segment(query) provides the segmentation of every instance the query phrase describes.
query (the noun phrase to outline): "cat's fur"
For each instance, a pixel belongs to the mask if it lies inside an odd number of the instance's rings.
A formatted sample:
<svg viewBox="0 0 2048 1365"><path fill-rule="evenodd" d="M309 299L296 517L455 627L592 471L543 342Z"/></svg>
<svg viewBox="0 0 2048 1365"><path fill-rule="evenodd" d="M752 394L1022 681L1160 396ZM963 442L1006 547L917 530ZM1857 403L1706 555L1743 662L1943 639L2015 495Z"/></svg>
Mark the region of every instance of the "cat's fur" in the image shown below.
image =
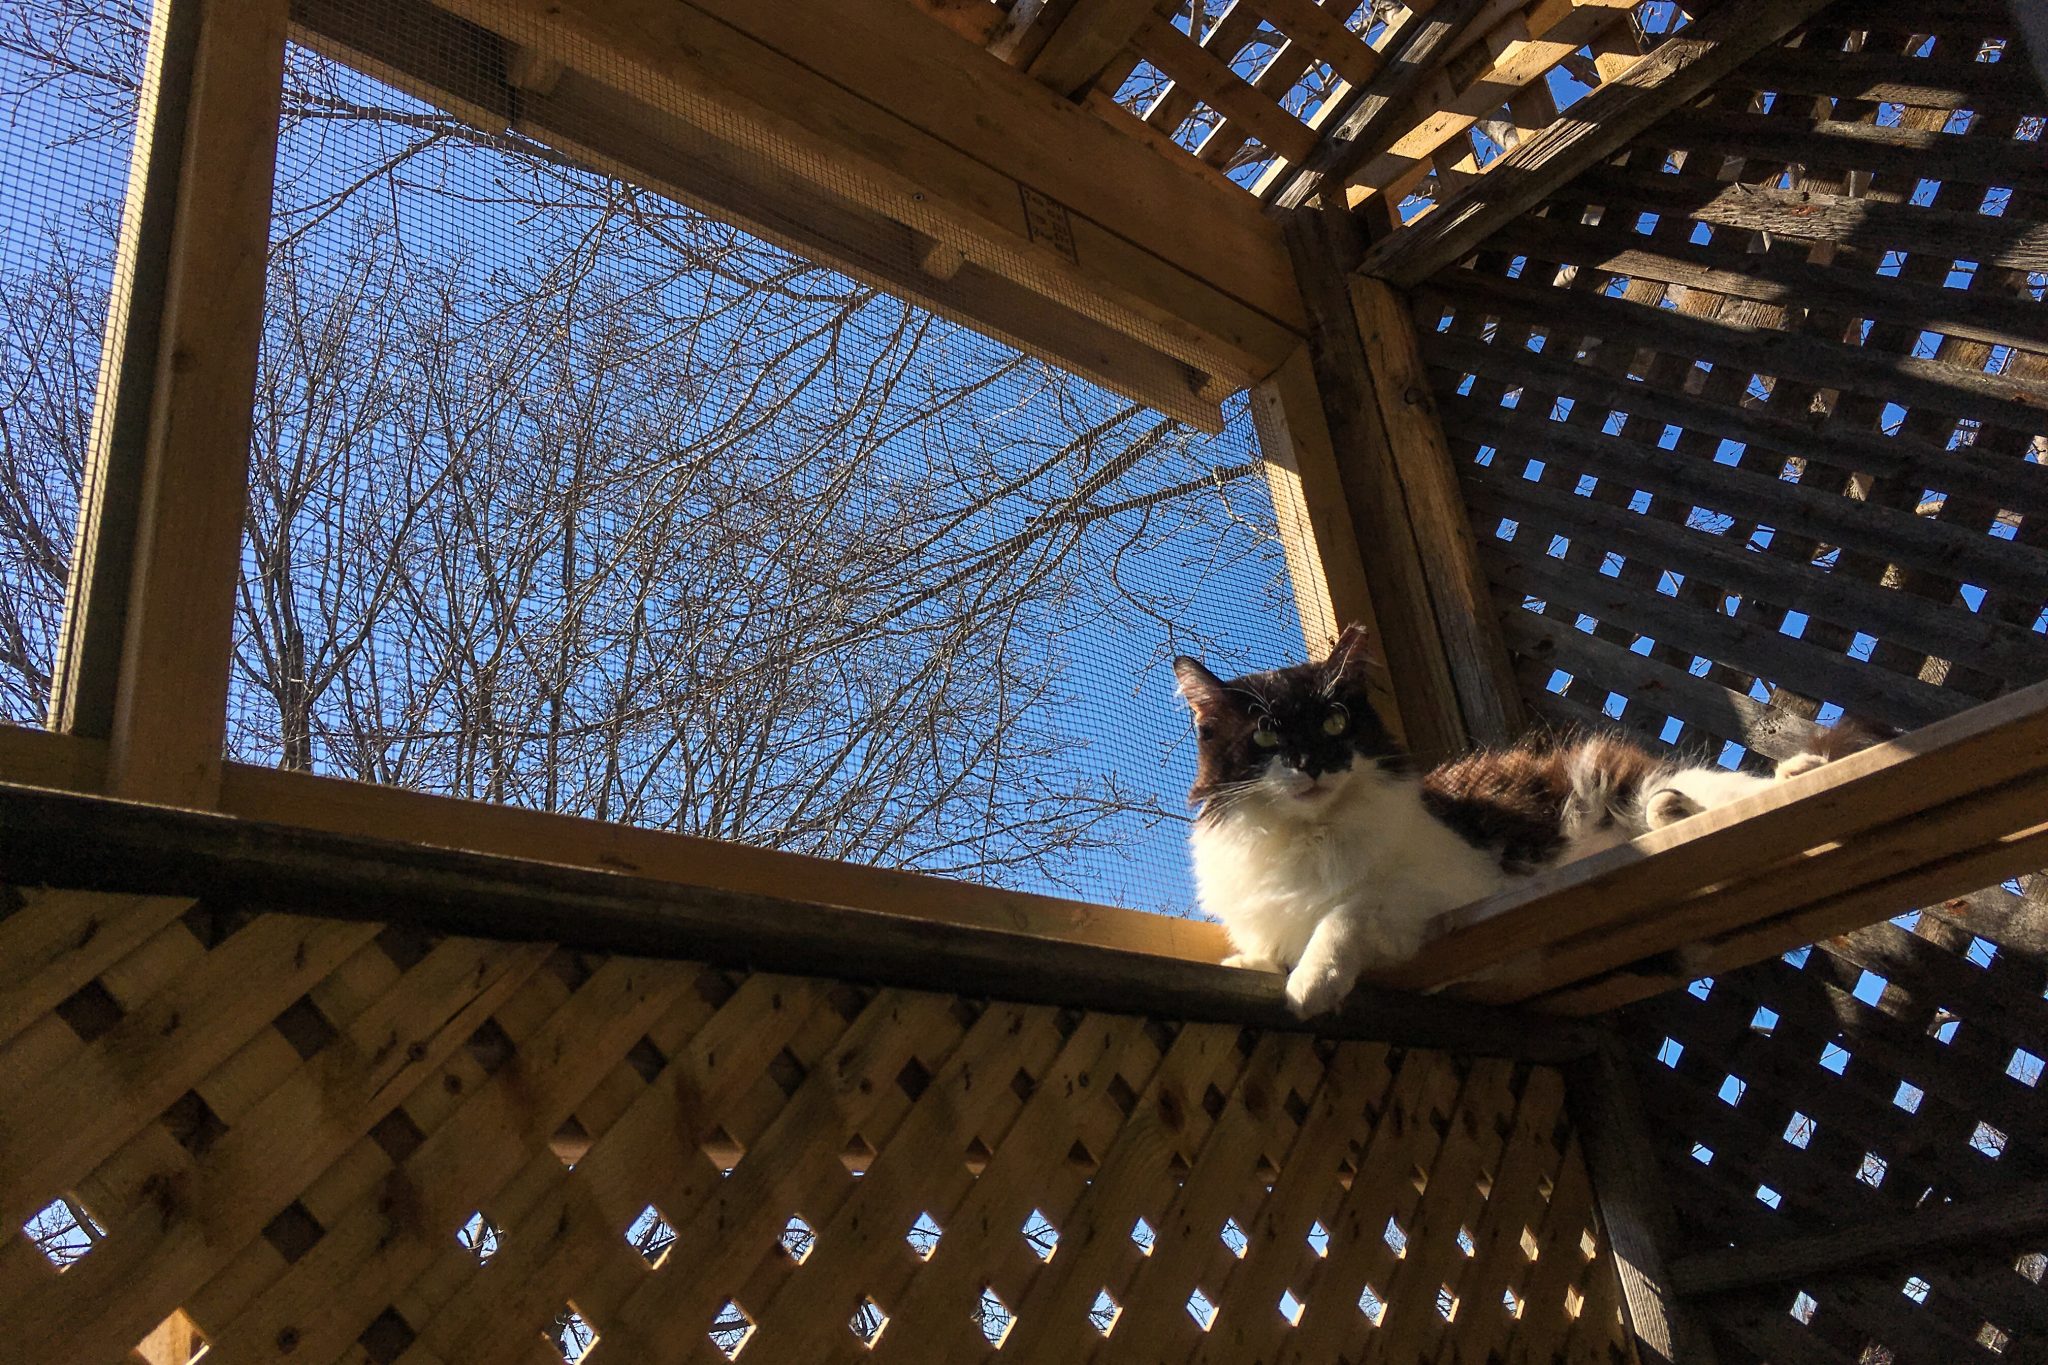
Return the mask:
<svg viewBox="0 0 2048 1365"><path fill-rule="evenodd" d="M1200 764L1189 800L1200 807L1190 838L1196 885L1203 908L1225 923L1237 952L1231 964L1287 972L1286 998L1304 1018L1336 1007L1365 969L1413 956L1434 916L1504 889L1522 877L1751 794L1770 779L1656 756L1622 738L1604 735L1476 753L1418 775L1375 711L1366 690L1366 633L1354 626L1344 632L1325 660L1223 681L1191 657L1174 661L1180 690L1195 716ZM1780 766L1781 777L1816 766L1823 758L1805 754Z"/></svg>

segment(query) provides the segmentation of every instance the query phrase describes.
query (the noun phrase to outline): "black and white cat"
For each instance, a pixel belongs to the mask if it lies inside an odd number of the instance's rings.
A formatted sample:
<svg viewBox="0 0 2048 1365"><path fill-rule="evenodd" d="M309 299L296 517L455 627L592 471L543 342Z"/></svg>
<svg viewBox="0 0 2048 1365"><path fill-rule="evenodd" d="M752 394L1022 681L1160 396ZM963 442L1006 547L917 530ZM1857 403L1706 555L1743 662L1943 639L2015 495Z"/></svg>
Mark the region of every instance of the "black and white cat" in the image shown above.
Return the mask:
<svg viewBox="0 0 2048 1365"><path fill-rule="evenodd" d="M1365 689L1366 633L1355 625L1344 632L1325 660L1222 680L1193 658L1175 660L1179 690L1194 714L1200 766L1189 799L1200 808L1189 841L1202 908L1225 923L1237 952L1227 964L1286 972L1288 1003L1304 1018L1336 1007L1364 970L1416 954L1433 916L1502 890L1523 877L1762 790L1771 779L1658 757L1620 737L1605 735L1477 752L1419 776L1376 714ZM1779 766L1780 779L1825 762L1821 755L1801 755Z"/></svg>

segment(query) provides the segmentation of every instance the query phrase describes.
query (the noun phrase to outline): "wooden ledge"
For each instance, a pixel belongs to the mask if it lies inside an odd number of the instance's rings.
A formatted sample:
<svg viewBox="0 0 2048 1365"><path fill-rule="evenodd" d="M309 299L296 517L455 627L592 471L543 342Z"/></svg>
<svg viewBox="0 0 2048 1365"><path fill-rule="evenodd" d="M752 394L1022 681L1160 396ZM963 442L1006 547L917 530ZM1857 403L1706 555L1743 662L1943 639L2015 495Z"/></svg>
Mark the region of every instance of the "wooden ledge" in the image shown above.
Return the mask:
<svg viewBox="0 0 2048 1365"><path fill-rule="evenodd" d="M1597 1013L1771 956L2048 865L2048 682L2016 692L1619 847L1550 872L1517 889L1452 913L1448 930L1413 961L1376 977L1382 984L1569 1014Z"/></svg>
<svg viewBox="0 0 2048 1365"><path fill-rule="evenodd" d="M199 896L256 910L403 924L434 932L565 946L1122 1013L1301 1030L1286 1008L1279 976L1002 930L776 896L680 885L638 877L14 785L0 784L0 875L17 884L144 894ZM1556 1063L1586 1054L1593 1036L1577 1026L1508 1010L1371 988L1358 992L1338 1015L1313 1022L1318 1035Z"/></svg>

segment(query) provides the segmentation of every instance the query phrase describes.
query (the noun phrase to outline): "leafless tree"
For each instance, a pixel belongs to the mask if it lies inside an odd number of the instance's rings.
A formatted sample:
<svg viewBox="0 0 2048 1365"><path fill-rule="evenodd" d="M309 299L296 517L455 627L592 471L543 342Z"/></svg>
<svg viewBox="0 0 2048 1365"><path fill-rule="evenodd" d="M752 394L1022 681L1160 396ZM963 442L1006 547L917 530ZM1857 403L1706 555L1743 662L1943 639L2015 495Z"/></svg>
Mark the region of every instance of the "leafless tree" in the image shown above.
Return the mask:
<svg viewBox="0 0 2048 1365"><path fill-rule="evenodd" d="M1110 626L1182 648L1215 648L1191 622L1190 594L1269 551L1267 532L1231 504L1251 461L1222 461L1199 434L663 198L578 167L514 134L481 132L296 47L290 59L236 641L230 753L245 760L947 874L1061 885L1077 855L1127 836L1128 823L1178 819L1178 802L1092 761L1068 712L1096 660L1067 653L1075 633ZM10 484L0 487L0 685L15 715L40 707L90 404L98 320L69 226L3 287ZM61 88L83 128L124 152L143 17L74 0L9 0L0 41L21 89Z"/></svg>

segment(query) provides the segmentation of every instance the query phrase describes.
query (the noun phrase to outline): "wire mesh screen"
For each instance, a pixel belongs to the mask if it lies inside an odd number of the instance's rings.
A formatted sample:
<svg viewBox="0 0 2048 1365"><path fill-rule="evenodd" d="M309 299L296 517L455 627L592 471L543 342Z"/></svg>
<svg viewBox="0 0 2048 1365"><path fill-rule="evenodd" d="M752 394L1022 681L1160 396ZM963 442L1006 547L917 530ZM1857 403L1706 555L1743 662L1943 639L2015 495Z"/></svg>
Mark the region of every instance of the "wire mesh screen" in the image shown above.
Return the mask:
<svg viewBox="0 0 2048 1365"><path fill-rule="evenodd" d="M0 0L0 722L39 726L48 701L86 458L148 36L147 6L94 4L83 0Z"/></svg>
<svg viewBox="0 0 2048 1365"><path fill-rule="evenodd" d="M1263 664L1303 648L1244 398L1213 438L633 183L596 173L525 132L481 126L303 46L289 60L229 732L234 759L1159 909L1185 907L1181 804L1193 758L1167 661L1182 649ZM505 45L479 27L441 55L445 80L478 91L505 72Z"/></svg>

